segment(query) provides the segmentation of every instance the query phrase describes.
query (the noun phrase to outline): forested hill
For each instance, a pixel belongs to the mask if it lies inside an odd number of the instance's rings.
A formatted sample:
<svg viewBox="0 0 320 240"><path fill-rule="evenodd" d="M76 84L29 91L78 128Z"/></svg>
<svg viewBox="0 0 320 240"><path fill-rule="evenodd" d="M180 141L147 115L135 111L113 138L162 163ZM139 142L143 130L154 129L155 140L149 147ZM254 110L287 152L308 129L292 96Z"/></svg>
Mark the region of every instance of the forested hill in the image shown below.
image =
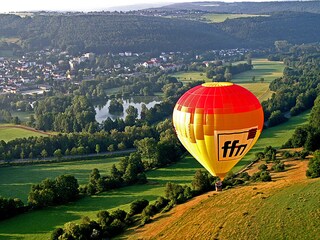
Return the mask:
<svg viewBox="0 0 320 240"><path fill-rule="evenodd" d="M217 2L207 2L178 3L169 5L155 9L160 11L165 10L198 10L219 13L237 13L258 14L267 13L288 11L297 12L301 12L320 13L320 1L284 1L262 2Z"/></svg>
<svg viewBox="0 0 320 240"><path fill-rule="evenodd" d="M98 53L131 51L136 52L181 51L235 48L245 47L254 48L273 46L275 40L286 40L292 43L300 44L320 41L318 30L320 23L320 14L286 12L288 13L275 13L265 17L258 17L231 19L222 23L212 24L195 21L148 16L143 16L120 13L82 14L66 15L38 15L23 18L13 15L0 15L0 48L4 39L18 38L23 49L29 51L49 47L58 48L72 52L94 52Z"/></svg>
<svg viewBox="0 0 320 240"><path fill-rule="evenodd" d="M320 25L320 14L298 13L286 12L288 13L275 13L268 17L242 18L226 20L225 22L218 24L219 28L224 31L231 34L235 37L249 42L257 47L270 46L277 40L286 40L292 43L305 43L320 42L320 36L318 33L318 29Z"/></svg>
<svg viewBox="0 0 320 240"><path fill-rule="evenodd" d="M82 15L73 15L47 16L37 15L33 17L22 18L18 16L10 15L0 15L0 37L17 37L21 39L22 46L28 50L39 49L50 46L70 50L92 51L97 53L131 51L141 52L154 51L185 51L197 49L201 50L210 49L230 48L235 46L236 39L216 28L216 26L198 22L174 19L169 19L158 17L151 17L123 14L110 14L94 15L84 14Z"/></svg>

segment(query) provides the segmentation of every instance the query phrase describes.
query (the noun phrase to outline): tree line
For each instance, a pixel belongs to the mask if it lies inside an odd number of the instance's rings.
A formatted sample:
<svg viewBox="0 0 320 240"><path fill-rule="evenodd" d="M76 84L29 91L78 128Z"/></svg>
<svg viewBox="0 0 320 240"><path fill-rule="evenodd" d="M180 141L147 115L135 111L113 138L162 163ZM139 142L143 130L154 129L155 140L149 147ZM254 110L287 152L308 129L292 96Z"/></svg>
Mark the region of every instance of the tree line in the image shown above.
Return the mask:
<svg viewBox="0 0 320 240"><path fill-rule="evenodd" d="M269 126L274 126L287 120L284 114L289 112L292 117L312 107L316 98L320 93L320 79L319 81L320 69L319 67L320 59L314 51L320 52L319 45L315 48L312 44L307 47L303 45L300 46L291 47L290 52L281 53L281 59L285 62L286 66L283 73L283 77L275 79L269 86L270 90L274 92L270 98L262 103L266 120L269 120ZM305 54L300 55L302 48Z"/></svg>

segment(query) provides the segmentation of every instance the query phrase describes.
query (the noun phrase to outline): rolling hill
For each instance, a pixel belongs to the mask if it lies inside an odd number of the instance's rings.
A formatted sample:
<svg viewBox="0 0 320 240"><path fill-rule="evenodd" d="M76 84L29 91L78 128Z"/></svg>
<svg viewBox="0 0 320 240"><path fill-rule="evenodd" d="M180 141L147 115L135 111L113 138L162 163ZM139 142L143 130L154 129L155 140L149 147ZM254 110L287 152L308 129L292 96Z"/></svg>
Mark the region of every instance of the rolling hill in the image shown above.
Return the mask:
<svg viewBox="0 0 320 240"><path fill-rule="evenodd" d="M320 13L320 1L279 1L257 2L234 2L204 1L202 2L177 3L164 6L155 10L159 11L164 10L168 11L185 10L194 10L210 12L221 13L237 13L258 14L287 11L294 12L301 12Z"/></svg>
<svg viewBox="0 0 320 240"><path fill-rule="evenodd" d="M19 44L24 51L40 50L47 47L67 50L72 53L85 52L94 52L98 53L131 51L136 52L186 51L239 48L243 47L252 48L273 47L274 41L283 40L296 44L320 41L320 36L317 31L320 24L320 15L313 13L300 13L286 12L284 13L273 13L267 16L228 19L221 23L205 23L200 21L156 16L142 16L129 13L95 13L85 14L81 13L59 14L36 14L31 17L22 17L14 15L0 15L0 47L9 45L2 42L8 39L15 39L15 43L9 44Z"/></svg>
<svg viewBox="0 0 320 240"><path fill-rule="evenodd" d="M256 183L238 187L218 193L214 192L210 192L202 195L184 204L178 206L168 213L156 216L152 223L148 224L141 228L129 230L122 238L137 239L241 239L315 239L315 236L320 236L320 230L318 227L320 223L320 213L319 209L320 193L318 190L320 186L319 178L311 180L306 178L305 173L307 161L296 160L286 161L288 168L285 172L272 174L273 181L266 183ZM257 168L257 164L252 167Z"/></svg>

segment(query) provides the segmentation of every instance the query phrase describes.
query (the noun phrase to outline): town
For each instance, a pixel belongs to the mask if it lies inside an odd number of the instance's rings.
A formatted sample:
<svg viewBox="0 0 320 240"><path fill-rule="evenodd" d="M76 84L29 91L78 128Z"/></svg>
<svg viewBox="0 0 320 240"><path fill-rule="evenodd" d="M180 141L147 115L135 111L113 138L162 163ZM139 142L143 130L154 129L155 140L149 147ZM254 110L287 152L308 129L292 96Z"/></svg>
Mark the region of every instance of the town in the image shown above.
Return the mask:
<svg viewBox="0 0 320 240"><path fill-rule="evenodd" d="M147 72L151 69L155 69L165 72L175 72L180 70L187 65L196 62L201 65L202 64L207 67L211 61L219 59L223 60L233 58L240 59L249 52L249 49L212 50L202 55L201 54L191 55L190 53L174 52L167 53L163 52L156 57L152 57L150 53L141 53L123 52L115 54L109 53L104 56L99 56L91 52L82 54L77 56L69 54L67 51L62 51L58 49L47 49L39 51L30 52L18 58L0 57L0 94L14 93L24 94L41 94L48 91L52 88L54 82L58 83L68 81L77 84L84 80L93 80L99 75L103 75L107 77L128 77ZM109 63L100 64L103 60Z"/></svg>

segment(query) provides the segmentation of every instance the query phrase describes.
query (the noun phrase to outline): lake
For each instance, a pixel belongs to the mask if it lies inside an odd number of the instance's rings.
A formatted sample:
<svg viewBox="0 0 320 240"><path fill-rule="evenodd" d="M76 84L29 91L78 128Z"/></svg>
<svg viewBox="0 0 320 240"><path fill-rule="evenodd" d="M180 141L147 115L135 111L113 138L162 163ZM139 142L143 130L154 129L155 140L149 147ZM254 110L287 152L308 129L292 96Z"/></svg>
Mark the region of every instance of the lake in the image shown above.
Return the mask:
<svg viewBox="0 0 320 240"><path fill-rule="evenodd" d="M161 97L153 96L136 96L128 99L123 99L122 98L124 111L122 113L116 114L110 114L109 112L109 108L111 100L109 100L104 104L95 106L96 116L95 115L96 120L100 123L105 120L109 117L114 120L117 118L125 119L126 115L127 115L126 110L130 105L135 107L138 111L138 118L140 118L141 108L144 103L148 109L149 109L159 103L161 103Z"/></svg>

